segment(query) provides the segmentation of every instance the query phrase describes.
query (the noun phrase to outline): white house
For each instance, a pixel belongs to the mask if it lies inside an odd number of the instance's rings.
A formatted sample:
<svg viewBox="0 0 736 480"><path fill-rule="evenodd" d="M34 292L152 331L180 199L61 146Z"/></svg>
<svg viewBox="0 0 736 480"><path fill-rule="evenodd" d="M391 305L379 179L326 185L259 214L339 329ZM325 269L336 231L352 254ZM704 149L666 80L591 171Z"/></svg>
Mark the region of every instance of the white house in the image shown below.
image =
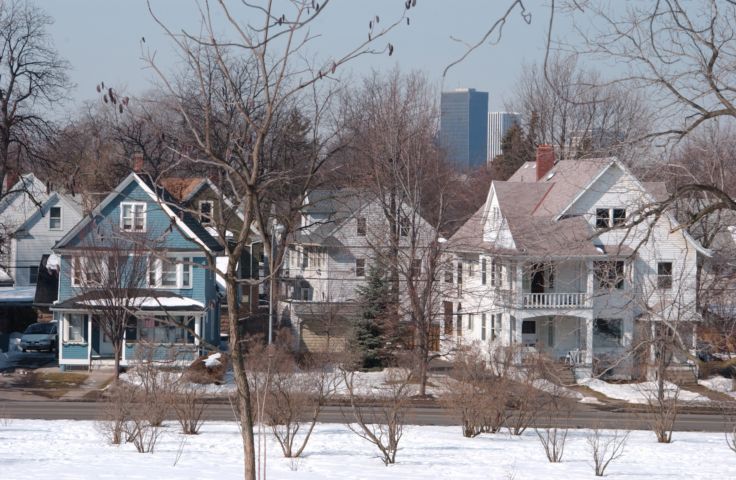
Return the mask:
<svg viewBox="0 0 736 480"><path fill-rule="evenodd" d="M347 189L340 191L313 191L307 198L301 227L296 233L285 257L278 310L282 322L291 324L303 348L318 350L343 347L349 328L349 319L358 315L358 288L364 285L373 267L386 269L385 263L391 243L390 227L383 210L383 202L368 193ZM401 282L410 269L421 270L422 249L434 239L434 230L416 210L399 201L397 226L399 277ZM337 344L326 345L326 337L334 339Z"/></svg>
<svg viewBox="0 0 736 480"><path fill-rule="evenodd" d="M636 355L652 355L643 341L664 323L677 326L688 344L695 342L693 323L700 320L695 310L697 253L709 254L667 215L644 217L639 214L666 192L663 183L642 183L616 158L555 161L553 147L539 146L536 162L527 162L507 182L493 181L485 203L450 239L449 246L454 260L445 280L454 284L444 304L444 332L451 342L479 342L488 353L498 346L520 345L523 350L541 352L554 359L573 365L577 377L589 376L594 368L630 376Z"/></svg>

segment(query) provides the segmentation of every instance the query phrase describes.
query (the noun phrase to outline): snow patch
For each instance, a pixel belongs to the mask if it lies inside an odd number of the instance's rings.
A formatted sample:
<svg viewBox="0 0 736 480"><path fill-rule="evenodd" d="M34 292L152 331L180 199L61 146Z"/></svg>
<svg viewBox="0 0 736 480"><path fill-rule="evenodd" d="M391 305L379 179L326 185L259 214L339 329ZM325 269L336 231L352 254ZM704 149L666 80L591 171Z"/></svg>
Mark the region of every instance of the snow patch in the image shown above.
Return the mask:
<svg viewBox="0 0 736 480"><path fill-rule="evenodd" d="M204 308L204 304L194 299L182 297L136 297L128 299L121 299L119 303L126 304L138 308L152 308L161 307L165 308L186 307L191 307ZM84 300L77 303L90 306L106 306L116 301L114 300L106 299L104 300Z"/></svg>
<svg viewBox="0 0 736 480"><path fill-rule="evenodd" d="M214 368L221 365L220 359L221 357L221 353L217 352L207 357L204 361L205 366L208 368Z"/></svg>
<svg viewBox="0 0 736 480"><path fill-rule="evenodd" d="M627 401L628 403L641 404L645 404L656 397L657 386L656 382L650 382L618 384L608 383L598 379L587 379L579 383L610 398ZM681 388L679 389L678 400L684 402L710 402L708 398L699 394ZM665 387L665 394L669 399L673 396L678 386L670 382L666 382Z"/></svg>
<svg viewBox="0 0 736 480"><path fill-rule="evenodd" d="M698 384L716 392L723 393L731 396L736 397L736 391L734 391L734 383L733 379L722 377L724 376L714 376L707 379L698 380Z"/></svg>

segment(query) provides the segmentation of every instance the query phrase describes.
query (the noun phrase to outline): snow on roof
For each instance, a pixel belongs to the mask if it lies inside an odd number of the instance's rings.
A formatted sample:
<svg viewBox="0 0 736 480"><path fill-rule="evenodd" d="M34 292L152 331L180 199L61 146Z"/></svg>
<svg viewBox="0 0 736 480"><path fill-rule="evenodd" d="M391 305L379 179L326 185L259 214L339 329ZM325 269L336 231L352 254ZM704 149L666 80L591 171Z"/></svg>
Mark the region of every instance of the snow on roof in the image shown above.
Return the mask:
<svg viewBox="0 0 736 480"><path fill-rule="evenodd" d="M204 308L204 304L194 299L183 297L171 296L173 297L136 297L120 302L135 306L135 308L153 308L160 307L164 308L185 307L193 307ZM114 303L108 299L89 299L78 301L79 304L91 306L105 306Z"/></svg>
<svg viewBox="0 0 736 480"><path fill-rule="evenodd" d="M221 358L221 353L217 352L207 357L204 361L205 366L208 368L213 368L221 365L221 363L219 359Z"/></svg>
<svg viewBox="0 0 736 480"><path fill-rule="evenodd" d="M53 253L47 258L46 269L51 270L58 271L60 267L61 260L59 256Z"/></svg>

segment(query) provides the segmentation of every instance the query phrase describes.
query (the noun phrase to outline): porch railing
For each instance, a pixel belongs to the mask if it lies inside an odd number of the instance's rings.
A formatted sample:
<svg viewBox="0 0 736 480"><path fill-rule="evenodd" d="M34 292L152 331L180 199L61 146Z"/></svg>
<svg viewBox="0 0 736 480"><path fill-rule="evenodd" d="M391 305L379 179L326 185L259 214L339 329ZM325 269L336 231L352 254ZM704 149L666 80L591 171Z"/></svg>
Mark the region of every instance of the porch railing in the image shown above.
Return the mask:
<svg viewBox="0 0 736 480"><path fill-rule="evenodd" d="M556 293L523 293L522 300L522 306L525 308L537 309L576 308L586 308L589 306L586 292L564 293Z"/></svg>

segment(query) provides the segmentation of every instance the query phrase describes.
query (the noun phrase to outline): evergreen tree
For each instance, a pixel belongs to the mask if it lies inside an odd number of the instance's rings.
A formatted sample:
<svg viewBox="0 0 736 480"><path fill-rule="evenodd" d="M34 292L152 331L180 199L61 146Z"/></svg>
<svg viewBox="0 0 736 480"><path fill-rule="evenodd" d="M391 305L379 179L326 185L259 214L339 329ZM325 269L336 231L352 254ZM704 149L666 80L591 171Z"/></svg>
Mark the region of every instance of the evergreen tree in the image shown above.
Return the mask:
<svg viewBox="0 0 736 480"><path fill-rule="evenodd" d="M369 271L366 285L358 287L357 290L362 311L361 315L357 322L355 332L355 342L361 354L363 368L375 368L384 366L384 356L382 352L384 344L384 333L383 322L389 310L391 288L388 278L377 268L372 266Z"/></svg>
<svg viewBox="0 0 736 480"><path fill-rule="evenodd" d="M523 128L517 124L513 124L507 131L502 140L501 145L502 154L497 156L493 161L491 165L493 178L499 180L506 180L512 176L525 162L535 160L535 154L533 145L529 136L525 134Z"/></svg>

